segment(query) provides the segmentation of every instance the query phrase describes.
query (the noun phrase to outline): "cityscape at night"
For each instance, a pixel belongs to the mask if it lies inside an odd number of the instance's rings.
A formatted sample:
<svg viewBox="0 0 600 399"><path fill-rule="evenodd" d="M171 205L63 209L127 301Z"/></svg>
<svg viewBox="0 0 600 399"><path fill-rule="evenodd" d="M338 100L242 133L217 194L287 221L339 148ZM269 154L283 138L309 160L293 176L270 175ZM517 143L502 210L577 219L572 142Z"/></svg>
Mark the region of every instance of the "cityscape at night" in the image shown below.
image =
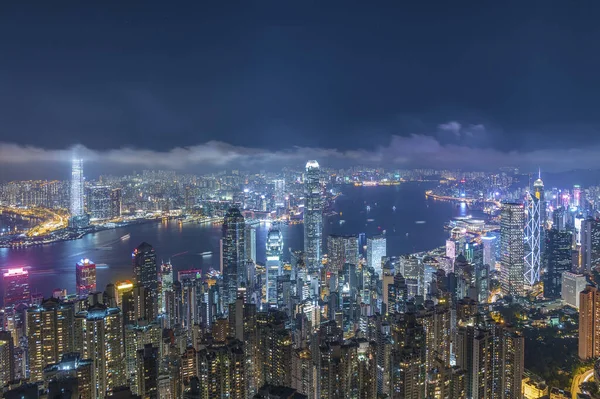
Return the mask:
<svg viewBox="0 0 600 399"><path fill-rule="evenodd" d="M0 399L600 399L600 99L597 84L600 8L582 3L532 2L494 6L468 2L426 4L330 2L320 4L275 2L191 3L181 7L151 1L141 5L91 2L66 9L41 2L0 5L0 188Z"/></svg>

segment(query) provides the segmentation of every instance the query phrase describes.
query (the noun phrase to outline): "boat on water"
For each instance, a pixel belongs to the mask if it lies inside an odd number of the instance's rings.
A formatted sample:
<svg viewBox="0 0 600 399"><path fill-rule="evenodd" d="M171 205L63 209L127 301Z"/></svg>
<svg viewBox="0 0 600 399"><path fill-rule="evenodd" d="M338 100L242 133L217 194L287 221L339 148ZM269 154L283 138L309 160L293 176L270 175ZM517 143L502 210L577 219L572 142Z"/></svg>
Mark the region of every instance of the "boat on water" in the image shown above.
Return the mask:
<svg viewBox="0 0 600 399"><path fill-rule="evenodd" d="M207 252L203 252L199 254L204 257L211 256L212 254L212 252L210 251L205 251Z"/></svg>
<svg viewBox="0 0 600 399"><path fill-rule="evenodd" d="M415 224L425 224L426 222L427 221L420 220L419 221L415 221Z"/></svg>
<svg viewBox="0 0 600 399"><path fill-rule="evenodd" d="M366 220L368 221L366 222L372 222L375 220L371 218Z"/></svg>
<svg viewBox="0 0 600 399"><path fill-rule="evenodd" d="M124 241L125 240L129 239L130 238L130 234L125 234L127 235L123 235L120 239Z"/></svg>

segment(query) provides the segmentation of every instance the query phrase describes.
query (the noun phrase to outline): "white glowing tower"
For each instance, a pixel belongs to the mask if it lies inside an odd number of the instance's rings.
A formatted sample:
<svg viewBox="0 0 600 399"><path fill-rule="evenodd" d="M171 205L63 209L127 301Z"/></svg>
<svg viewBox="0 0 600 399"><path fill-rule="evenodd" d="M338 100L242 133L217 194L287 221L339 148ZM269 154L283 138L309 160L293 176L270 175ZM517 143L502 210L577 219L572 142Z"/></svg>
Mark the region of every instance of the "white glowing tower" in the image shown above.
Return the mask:
<svg viewBox="0 0 600 399"><path fill-rule="evenodd" d="M525 231L526 252L525 257L525 269L524 276L525 284L531 286L540 281L541 259L542 212L542 205L543 199L541 193L543 189L543 182L539 177L534 183L534 190L527 193L526 202L527 221Z"/></svg>
<svg viewBox="0 0 600 399"><path fill-rule="evenodd" d="M83 160L78 158L74 158L72 162L72 175L71 184L70 207L70 212L72 217L82 216L84 213L84 190L83 167Z"/></svg>

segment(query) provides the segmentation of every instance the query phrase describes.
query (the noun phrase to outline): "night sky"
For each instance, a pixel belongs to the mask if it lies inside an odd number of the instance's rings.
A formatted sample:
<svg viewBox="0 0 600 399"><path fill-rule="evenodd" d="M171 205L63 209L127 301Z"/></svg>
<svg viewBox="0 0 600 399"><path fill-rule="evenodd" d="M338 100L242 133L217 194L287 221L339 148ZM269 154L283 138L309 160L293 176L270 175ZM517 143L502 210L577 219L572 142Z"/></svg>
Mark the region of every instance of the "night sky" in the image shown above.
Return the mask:
<svg viewBox="0 0 600 399"><path fill-rule="evenodd" d="M554 170L597 168L600 146L600 3L539 1L492 2L472 1L373 2L355 1L260 1L208 2L64 2L7 1L0 4L0 143L1 178L32 165L65 162L73 145L81 145L80 153L96 167L203 169L212 167L301 165L305 159L315 157L325 164L371 164L398 168L420 166L486 169L507 165Z"/></svg>

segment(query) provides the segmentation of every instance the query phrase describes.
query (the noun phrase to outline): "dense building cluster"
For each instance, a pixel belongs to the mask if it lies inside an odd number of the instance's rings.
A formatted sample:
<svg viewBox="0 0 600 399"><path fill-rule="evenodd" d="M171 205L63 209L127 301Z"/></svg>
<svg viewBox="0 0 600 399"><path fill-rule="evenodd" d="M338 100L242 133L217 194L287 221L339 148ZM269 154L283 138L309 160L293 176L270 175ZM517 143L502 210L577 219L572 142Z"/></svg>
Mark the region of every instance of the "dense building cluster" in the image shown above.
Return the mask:
<svg viewBox="0 0 600 399"><path fill-rule="evenodd" d="M573 196L546 199L542 182L539 177L519 201L492 202L498 211L487 222L462 218L453 222L445 246L431 251L397 256L388 254L387 234L367 236L362 233L324 236L327 176L316 161L309 161L304 172L288 186L286 179L274 179L268 200L244 188L218 207L222 210L219 270L175 270L169 262L159 262L154 247L145 241L132 250L130 279L110 283L103 289L96 284L96 265L88 258L75 263L76 293L56 290L50 299L31 292L27 268L8 269L3 274L4 302L0 335L0 385L5 398L280 398L376 398L405 399L537 398L562 392L525 370L525 338L521 327L508 323L501 314L509 305L532 306L537 301L556 300L579 311L579 358L600 358L600 294L587 278L600 261L600 224L581 199L582 192L574 189ZM112 177L87 188L86 202L81 199L84 185L76 164L73 174L80 187L71 191L71 215L78 216L86 208L94 220L112 217L116 205L111 196L118 196L120 205L128 202L127 186L116 187ZM281 209L289 217L292 206L304 223L304 250L287 251L280 225L274 223L265 237L259 237L252 221L261 210L275 216ZM144 171L144 189L161 187L165 175ZM263 242L266 262L257 263L257 244ZM229 185L240 185L239 174L232 174ZM473 179L490 178L473 174Z"/></svg>

